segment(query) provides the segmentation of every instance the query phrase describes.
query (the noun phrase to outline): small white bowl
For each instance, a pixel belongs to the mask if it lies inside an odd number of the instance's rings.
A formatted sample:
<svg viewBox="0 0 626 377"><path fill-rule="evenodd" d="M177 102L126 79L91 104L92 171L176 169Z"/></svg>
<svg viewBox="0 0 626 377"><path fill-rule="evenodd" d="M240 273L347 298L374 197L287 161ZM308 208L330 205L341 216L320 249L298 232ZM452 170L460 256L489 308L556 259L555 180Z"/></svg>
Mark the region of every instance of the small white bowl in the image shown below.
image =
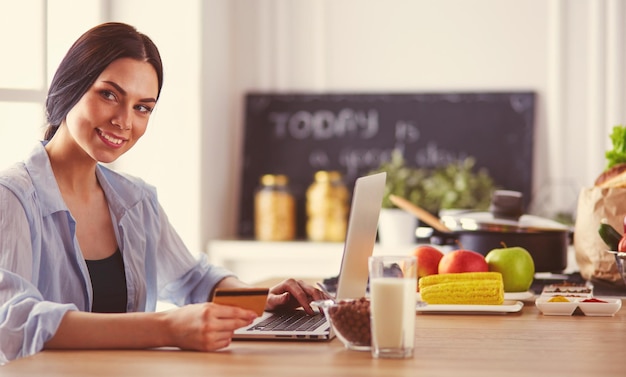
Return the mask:
<svg viewBox="0 0 626 377"><path fill-rule="evenodd" d="M602 298L598 297L597 298L607 302L585 302L582 300L578 302L578 305L583 312L587 316L614 316L617 311L621 308L622 304L621 299Z"/></svg>
<svg viewBox="0 0 626 377"><path fill-rule="evenodd" d="M541 297L537 299L536 298L535 303L538 309L545 315L563 315L568 316L572 315L578 306L578 302L571 299L570 298L570 302L549 302L550 298L548 297Z"/></svg>

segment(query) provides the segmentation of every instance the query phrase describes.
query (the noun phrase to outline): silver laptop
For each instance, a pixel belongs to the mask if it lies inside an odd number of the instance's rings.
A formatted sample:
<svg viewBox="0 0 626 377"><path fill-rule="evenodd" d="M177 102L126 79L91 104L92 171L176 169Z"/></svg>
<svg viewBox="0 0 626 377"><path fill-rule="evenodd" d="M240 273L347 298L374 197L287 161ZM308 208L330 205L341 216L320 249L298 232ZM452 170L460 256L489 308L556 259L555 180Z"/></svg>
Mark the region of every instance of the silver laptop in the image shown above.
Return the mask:
<svg viewBox="0 0 626 377"><path fill-rule="evenodd" d="M358 178L355 183L341 266L337 284L336 299L358 298L364 296L366 292L368 276L368 258L372 255L375 242L379 215L385 186L386 174L385 172ZM302 309L284 313L274 313L266 312L250 325L236 330L233 339L288 339L327 340L335 337L328 322L320 313L313 316L307 315Z"/></svg>

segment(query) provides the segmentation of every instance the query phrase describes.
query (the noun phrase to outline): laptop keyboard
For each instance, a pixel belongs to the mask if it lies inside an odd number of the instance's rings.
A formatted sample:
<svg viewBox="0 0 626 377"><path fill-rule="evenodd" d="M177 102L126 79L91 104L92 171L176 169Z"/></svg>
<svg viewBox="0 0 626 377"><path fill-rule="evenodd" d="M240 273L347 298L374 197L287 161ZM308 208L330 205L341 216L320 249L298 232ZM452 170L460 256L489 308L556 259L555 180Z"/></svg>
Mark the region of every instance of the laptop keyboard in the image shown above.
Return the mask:
<svg viewBox="0 0 626 377"><path fill-rule="evenodd" d="M283 313L276 313L268 318L249 328L247 331L309 331L317 328L326 322L326 318L320 313L313 315L309 315L300 309L296 311Z"/></svg>

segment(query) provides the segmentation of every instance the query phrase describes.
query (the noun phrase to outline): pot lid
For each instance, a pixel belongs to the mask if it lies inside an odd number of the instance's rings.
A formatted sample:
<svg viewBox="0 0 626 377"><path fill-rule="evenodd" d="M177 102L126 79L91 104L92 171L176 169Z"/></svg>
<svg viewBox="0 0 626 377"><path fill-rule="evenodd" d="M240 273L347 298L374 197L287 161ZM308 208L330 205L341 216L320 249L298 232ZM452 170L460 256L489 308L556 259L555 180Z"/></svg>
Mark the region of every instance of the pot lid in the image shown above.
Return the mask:
<svg viewBox="0 0 626 377"><path fill-rule="evenodd" d="M477 231L481 230L485 231L508 232L537 232L556 231L561 232L569 230L569 227L561 223L548 219L528 214L522 214L522 194L516 191L502 190L498 190L494 192L489 212L477 212L462 210L442 210L440 214L441 222L450 229L454 231Z"/></svg>
<svg viewBox="0 0 626 377"><path fill-rule="evenodd" d="M505 232L535 232L558 231L568 231L570 227L555 221L528 214L523 215L517 220L513 220L498 218L489 212L472 212L442 211L441 220L445 226L454 231L466 230L467 231L475 231L479 230Z"/></svg>

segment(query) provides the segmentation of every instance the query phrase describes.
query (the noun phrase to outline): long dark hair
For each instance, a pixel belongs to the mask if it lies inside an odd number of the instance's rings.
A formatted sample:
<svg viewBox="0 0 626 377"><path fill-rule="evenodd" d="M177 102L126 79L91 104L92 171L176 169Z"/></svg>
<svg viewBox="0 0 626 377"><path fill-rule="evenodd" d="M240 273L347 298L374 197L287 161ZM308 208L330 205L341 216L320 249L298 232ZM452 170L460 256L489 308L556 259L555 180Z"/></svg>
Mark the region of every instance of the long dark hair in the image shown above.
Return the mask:
<svg viewBox="0 0 626 377"><path fill-rule="evenodd" d="M71 47L61 62L51 83L46 101L47 128L44 139L49 140L53 137L56 131L69 112L88 90L106 67L115 60L122 58L131 58L150 63L156 71L158 80L158 89L157 100L161 90L163 81L163 71L161 58L158 49L149 37L139 32L132 26L123 23L109 22L97 26L84 33Z"/></svg>

